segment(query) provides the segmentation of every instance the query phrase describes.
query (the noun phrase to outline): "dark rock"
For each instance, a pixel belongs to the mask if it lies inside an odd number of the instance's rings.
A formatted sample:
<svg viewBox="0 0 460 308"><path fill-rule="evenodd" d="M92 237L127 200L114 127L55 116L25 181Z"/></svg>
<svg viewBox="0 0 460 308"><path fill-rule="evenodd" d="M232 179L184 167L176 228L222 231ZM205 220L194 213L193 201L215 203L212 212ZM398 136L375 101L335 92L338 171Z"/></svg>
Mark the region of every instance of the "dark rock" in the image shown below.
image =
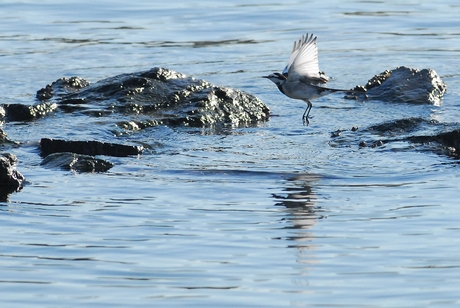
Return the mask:
<svg viewBox="0 0 460 308"><path fill-rule="evenodd" d="M344 130L339 130L335 131L331 133L331 137L337 137L341 135L343 131Z"/></svg>
<svg viewBox="0 0 460 308"><path fill-rule="evenodd" d="M373 148L379 147L383 145L383 141L379 140L375 142L370 146Z"/></svg>
<svg viewBox="0 0 460 308"><path fill-rule="evenodd" d="M174 71L162 68L154 68L148 71L120 75L102 80L91 85L80 79L61 79L36 93L38 98L56 103L65 111L76 111L92 116L104 116L115 112L124 115L145 115L140 123L156 123L170 125L200 126L218 124L244 125L248 123L267 120L269 116L269 108L253 95L231 88L215 86L203 80L191 78ZM69 80L74 80L70 87ZM130 123L131 119L123 122Z"/></svg>
<svg viewBox="0 0 460 308"><path fill-rule="evenodd" d="M409 118L394 120L375 125L373 125L363 129L353 128L349 131L343 131L343 134L331 140L330 145L336 147L349 147L357 144L361 148L367 147L374 148L380 147L388 144L390 150L393 143L398 143L398 148L401 148L401 142L411 141L408 139L421 133L420 132L433 129L433 125L437 125L437 122L428 120L422 118L412 117L414 118Z"/></svg>
<svg viewBox="0 0 460 308"><path fill-rule="evenodd" d="M409 141L426 145L430 145L430 149L431 149L435 152L446 155L456 157L456 158L460 157L460 129L452 129L454 130L438 133L439 134L430 135L412 136L407 138Z"/></svg>
<svg viewBox="0 0 460 308"><path fill-rule="evenodd" d="M79 77L73 77L69 78L61 78L51 84L46 86L46 87L39 90L36 95L37 99L42 100L48 100L54 97L61 97L66 95L77 91L85 87L89 86L89 82Z"/></svg>
<svg viewBox="0 0 460 308"><path fill-rule="evenodd" d="M117 123L117 126L122 128L125 130L135 131L145 129L145 128L158 126L160 123L154 120L136 121L132 120L134 121L121 122Z"/></svg>
<svg viewBox="0 0 460 308"><path fill-rule="evenodd" d="M70 141L55 139L42 138L40 142L41 154L44 157L54 153L69 152L73 153L93 156L96 155L101 155L121 157L141 154L143 150L143 146L137 146L125 145L95 141Z"/></svg>
<svg viewBox="0 0 460 308"><path fill-rule="evenodd" d="M1 105L0 106L0 124L4 122L6 116L6 112L5 108Z"/></svg>
<svg viewBox="0 0 460 308"><path fill-rule="evenodd" d="M57 108L57 104L53 103L41 103L33 105L11 104L4 105L3 108L5 109L6 119L10 121L28 121L44 116L49 113L53 111Z"/></svg>
<svg viewBox="0 0 460 308"><path fill-rule="evenodd" d="M387 70L371 78L364 87L358 86L354 89L365 88L366 92L366 97L369 99L390 102L400 102L418 104L433 104L438 105L447 88L445 84L433 69L424 69L420 70L403 66L389 71Z"/></svg>
<svg viewBox="0 0 460 308"><path fill-rule="evenodd" d="M435 139L439 142L443 144L448 147L452 147L456 149L458 153L460 150L460 129L455 129L455 130L438 134Z"/></svg>
<svg viewBox="0 0 460 308"><path fill-rule="evenodd" d="M5 144L14 145L18 145L21 143L13 141L10 139L8 137L4 131L0 127L0 145L7 145Z"/></svg>
<svg viewBox="0 0 460 308"><path fill-rule="evenodd" d="M2 144L11 142L8 138L7 136L1 128L0 129L0 145Z"/></svg>
<svg viewBox="0 0 460 308"><path fill-rule="evenodd" d="M330 145L335 147L339 146L344 147L349 147L357 144L361 148L369 147L374 148L385 146L385 149L392 151L401 151L412 150L431 152L442 155L447 155L456 158L460 158L460 130L457 123L439 123L437 121L414 117L385 122L380 124L371 126L365 129L361 129L349 134L342 134L331 139Z"/></svg>
<svg viewBox="0 0 460 308"><path fill-rule="evenodd" d="M366 130L372 131L381 135L392 136L397 135L401 135L413 132L419 130L422 125L431 123L431 121L416 117L410 117L412 118L407 118L386 122L376 125L371 126Z"/></svg>
<svg viewBox="0 0 460 308"><path fill-rule="evenodd" d="M109 170L114 165L107 161L93 157L93 156L77 154L73 153L64 152L62 153L54 153L47 156L42 161L41 165L50 168L58 168L66 170L72 170L78 172L105 172Z"/></svg>
<svg viewBox="0 0 460 308"><path fill-rule="evenodd" d="M15 155L8 153L0 155L0 201L7 201L8 197L12 192L19 191L23 186L25 179L23 175L17 171L16 171L14 167L17 162L17 158Z"/></svg>

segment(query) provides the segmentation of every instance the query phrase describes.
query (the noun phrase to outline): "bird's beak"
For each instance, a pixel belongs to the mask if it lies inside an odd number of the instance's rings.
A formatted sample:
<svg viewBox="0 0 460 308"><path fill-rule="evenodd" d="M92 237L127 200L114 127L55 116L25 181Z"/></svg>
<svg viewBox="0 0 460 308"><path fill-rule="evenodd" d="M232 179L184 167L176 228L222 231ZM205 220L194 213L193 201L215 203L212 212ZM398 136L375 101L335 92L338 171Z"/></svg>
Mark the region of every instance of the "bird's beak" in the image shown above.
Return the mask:
<svg viewBox="0 0 460 308"><path fill-rule="evenodd" d="M269 78L269 76L261 76L261 78Z"/></svg>

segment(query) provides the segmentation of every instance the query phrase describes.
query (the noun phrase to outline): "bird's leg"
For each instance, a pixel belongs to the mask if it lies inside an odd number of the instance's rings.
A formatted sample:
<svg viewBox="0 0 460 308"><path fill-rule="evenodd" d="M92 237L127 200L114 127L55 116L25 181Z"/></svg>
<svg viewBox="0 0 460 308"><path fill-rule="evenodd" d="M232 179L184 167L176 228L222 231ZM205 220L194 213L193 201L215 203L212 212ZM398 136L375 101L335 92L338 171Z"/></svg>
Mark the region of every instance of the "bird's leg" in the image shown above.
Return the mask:
<svg viewBox="0 0 460 308"><path fill-rule="evenodd" d="M304 126L306 124L308 127L309 123L309 118L312 118L309 115L310 112L312 108L312 104L309 100L305 100L305 101L308 105L302 117L303 122Z"/></svg>
<svg viewBox="0 0 460 308"><path fill-rule="evenodd" d="M308 114L307 116L305 115L309 113L309 110L312 109L308 106L305 110L305 111L302 117L303 123L303 124L308 126L309 125Z"/></svg>

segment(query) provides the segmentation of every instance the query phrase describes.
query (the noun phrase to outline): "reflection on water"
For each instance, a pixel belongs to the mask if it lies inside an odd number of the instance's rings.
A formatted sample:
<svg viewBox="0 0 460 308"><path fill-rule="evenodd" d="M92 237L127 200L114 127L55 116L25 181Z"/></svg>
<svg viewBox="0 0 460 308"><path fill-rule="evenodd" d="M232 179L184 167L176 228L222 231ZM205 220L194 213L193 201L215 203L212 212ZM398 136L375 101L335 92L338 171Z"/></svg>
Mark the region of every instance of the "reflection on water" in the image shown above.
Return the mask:
<svg viewBox="0 0 460 308"><path fill-rule="evenodd" d="M292 224L291 228L296 229L309 230L315 225L318 218L316 203L316 196L312 187L312 182L318 181L318 176L304 175L300 175L287 179L287 186L283 190L286 194L272 194L276 201L275 206L284 206L289 214L286 219L288 219ZM304 240L304 238L311 236L304 233L299 233L299 236L294 236L289 239L293 240Z"/></svg>
<svg viewBox="0 0 460 308"><path fill-rule="evenodd" d="M284 206L288 214L284 219L289 220L290 226L285 227L289 230L290 235L286 237L288 248L294 248L297 250L296 257L298 264L313 264L318 262L317 257L312 254L312 250L316 249L315 245L311 242L315 239L313 228L322 217L319 213L321 210L315 206L317 197L314 191L314 183L319 181L320 177L316 175L303 174L288 178L284 190L286 194L272 194L276 201L275 206ZM308 272L308 268L299 268L299 276L305 276Z"/></svg>
<svg viewBox="0 0 460 308"><path fill-rule="evenodd" d="M274 194L272 195L276 200L280 201L274 205L278 206L284 206L287 208L308 209L313 212L313 208L315 204L316 197L311 186L312 182L320 180L318 176L308 175L301 175L286 179L289 182L287 183L293 185L285 188L286 195Z"/></svg>

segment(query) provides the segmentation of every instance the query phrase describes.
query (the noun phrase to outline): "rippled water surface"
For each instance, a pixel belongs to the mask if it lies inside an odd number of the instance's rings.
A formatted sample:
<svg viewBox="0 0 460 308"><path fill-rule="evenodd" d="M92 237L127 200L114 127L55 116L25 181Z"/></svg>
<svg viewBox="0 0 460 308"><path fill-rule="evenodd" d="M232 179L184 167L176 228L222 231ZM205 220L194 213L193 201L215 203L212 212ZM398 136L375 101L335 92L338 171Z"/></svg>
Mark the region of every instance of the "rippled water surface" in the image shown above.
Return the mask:
<svg viewBox="0 0 460 308"><path fill-rule="evenodd" d="M30 123L7 123L1 126L10 139L24 143L21 147L0 149L19 156L18 170L28 179L25 188L1 204L0 289L2 307L111 307L218 306L403 307L452 306L460 304L459 166L457 160L414 149L404 141L375 148L361 148L348 131L338 140L330 136L333 131L365 127L411 116L447 123L457 122L460 115L459 95L460 5L452 1L315 1L225 1L176 1L168 4L143 1L82 1L72 4L56 1L0 1L0 103L35 104L35 91L61 77L80 76L93 82L118 74L145 70L159 65L217 84L241 89L260 97L271 109L271 120L251 127L202 129L158 127L120 137L87 125L85 116L74 116L71 121L52 115ZM372 75L400 66L435 69L449 87L441 106L419 106L345 100L338 94L315 100L310 127L302 126L301 118L305 104L285 97L262 75L283 69L294 41L307 31L318 35L320 68L333 78L329 86L346 89L366 82ZM116 165L108 173L78 174L41 168L36 142L43 137L141 143L150 148L140 157L107 158Z"/></svg>

